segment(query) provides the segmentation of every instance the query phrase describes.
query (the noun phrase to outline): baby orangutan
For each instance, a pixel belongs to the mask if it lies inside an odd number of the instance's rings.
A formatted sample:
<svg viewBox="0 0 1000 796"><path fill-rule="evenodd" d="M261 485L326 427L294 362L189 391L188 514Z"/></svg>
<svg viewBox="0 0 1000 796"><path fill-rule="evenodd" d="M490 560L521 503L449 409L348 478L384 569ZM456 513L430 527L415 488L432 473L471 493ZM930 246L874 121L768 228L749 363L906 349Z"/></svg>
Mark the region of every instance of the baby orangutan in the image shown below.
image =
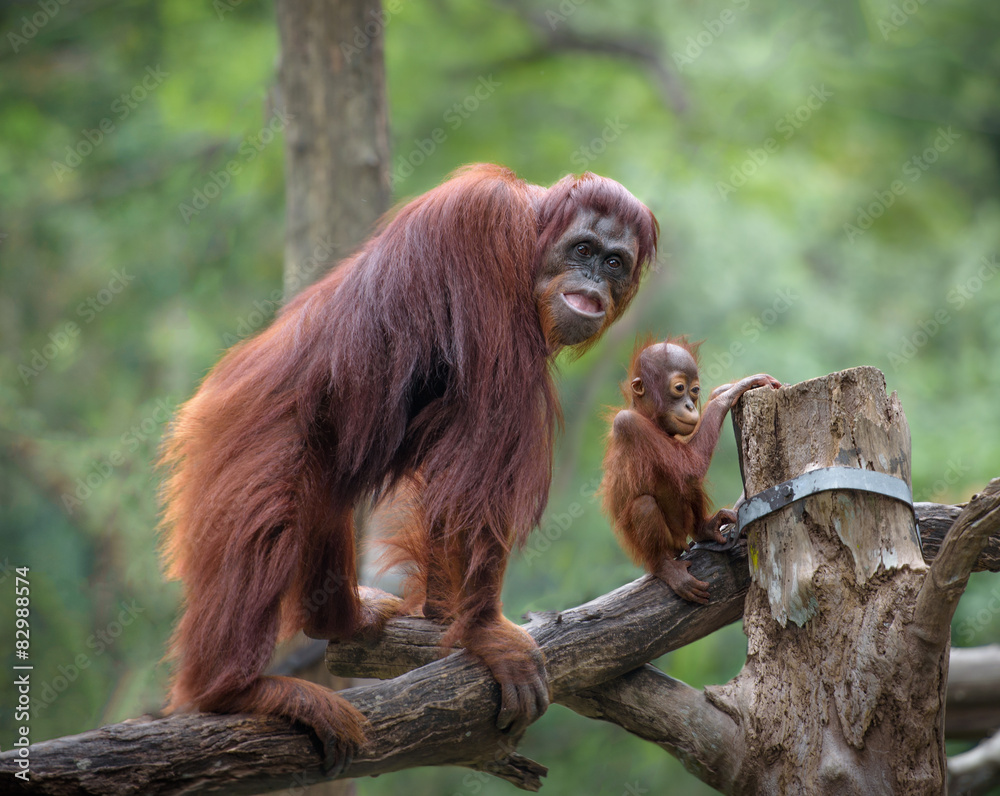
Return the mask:
<svg viewBox="0 0 1000 796"><path fill-rule="evenodd" d="M698 404L700 389L695 347L683 338L637 345L623 390L628 406L615 415L609 436L600 491L605 509L625 550L650 573L663 580L683 599L704 604L709 601L708 584L688 573L689 561L676 559L688 546L688 539L725 543L720 526L737 521L735 512L724 508L709 517L703 484L725 415L743 393L757 387L780 388L780 381L761 373L712 391L699 424Z"/></svg>

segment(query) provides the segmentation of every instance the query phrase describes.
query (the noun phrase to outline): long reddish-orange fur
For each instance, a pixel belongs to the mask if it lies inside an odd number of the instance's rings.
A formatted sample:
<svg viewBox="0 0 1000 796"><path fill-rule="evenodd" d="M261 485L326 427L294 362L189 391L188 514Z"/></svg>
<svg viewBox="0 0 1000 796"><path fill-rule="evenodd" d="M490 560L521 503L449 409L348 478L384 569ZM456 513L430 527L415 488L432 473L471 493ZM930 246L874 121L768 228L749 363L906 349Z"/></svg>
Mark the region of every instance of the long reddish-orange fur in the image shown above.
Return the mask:
<svg viewBox="0 0 1000 796"><path fill-rule="evenodd" d="M546 339L533 287L541 255L583 207L613 214L636 231L640 248L631 291L616 311L624 309L656 247L656 223L649 211L618 184L589 174L566 178L547 190L524 183L501 166L471 166L399 210L357 254L289 303L267 330L229 350L178 414L163 448L165 552L169 576L184 581L184 609L170 648L176 664L170 707L222 712L246 711L284 715L356 744L362 737L360 716L334 693L295 679L262 676L278 638L303 628L312 635L346 639L375 621L359 604L351 510L360 499L406 482L418 483L421 520L410 532L409 552L423 578L446 558L443 592L447 613L460 618L456 632L474 641L476 626L495 618L498 586L509 550L539 521L547 499L558 404L548 368L556 348Z"/></svg>
<svg viewBox="0 0 1000 796"><path fill-rule="evenodd" d="M718 422L708 415L708 407L691 439L701 437L700 443L693 444L665 433L655 422L640 411L623 413L616 409L611 414L614 420L608 435L600 491L604 508L624 549L636 563L642 564L649 572L656 572L663 560L674 558L687 547L688 536L697 537L710 507L702 485L718 438ZM664 517L654 524L634 510L634 501L642 495L657 495L670 509L672 524ZM643 351L656 343L648 337L637 341L629 366L628 375L621 388L627 403L631 403L629 385L633 378L640 377L650 384L653 380L642 373L640 358ZM665 343L676 345L686 350L697 360L698 344L691 344L686 337L666 339Z"/></svg>

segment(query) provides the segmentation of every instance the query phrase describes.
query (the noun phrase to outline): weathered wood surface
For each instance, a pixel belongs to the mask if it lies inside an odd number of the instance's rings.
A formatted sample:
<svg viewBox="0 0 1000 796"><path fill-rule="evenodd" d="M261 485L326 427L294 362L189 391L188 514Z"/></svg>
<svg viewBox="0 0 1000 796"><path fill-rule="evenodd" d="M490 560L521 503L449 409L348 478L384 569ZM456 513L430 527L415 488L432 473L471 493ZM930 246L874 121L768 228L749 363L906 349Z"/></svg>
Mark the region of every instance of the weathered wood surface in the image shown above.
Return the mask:
<svg viewBox="0 0 1000 796"><path fill-rule="evenodd" d="M749 496L814 470L836 466L886 473L910 484L910 435L905 418L896 396L886 396L884 377L875 368L858 368L784 388L766 400L751 394L733 412L733 422L741 448L741 467ZM783 626L790 621L802 627L818 609L819 569L826 559L817 542L818 523L827 523L851 557L856 581L863 586L880 569L925 569L911 507L898 501L868 493L840 490L812 495L752 524L748 536L751 576L766 592L774 619Z"/></svg>
<svg viewBox="0 0 1000 796"><path fill-rule="evenodd" d="M681 760L687 769L711 786L721 789L734 779L744 756L743 738L734 720L711 704L704 693L668 676L650 664L592 689L585 689L563 698L562 703L584 716L614 723L643 739L655 743Z"/></svg>
<svg viewBox="0 0 1000 796"><path fill-rule="evenodd" d="M69 737L35 744L31 747L31 785L22 789L14 778L15 756L9 752L0 755L0 788L9 793L76 794L255 793L323 780L318 755L308 734L292 731L281 721L239 717L189 715L120 724ZM341 776L349 779L425 765L463 765L488 771L528 789L537 789L543 767L513 753L515 739L494 730L499 690L485 668L459 652L389 681L341 692L369 719L368 743ZM594 601L562 613L533 616L527 627L544 651L554 699L619 676L739 618L748 575L737 556L700 553L692 567L696 575L711 582L718 595L711 605L695 610L658 581L644 577ZM393 620L390 633L401 624L427 626L421 619Z"/></svg>
<svg viewBox="0 0 1000 796"><path fill-rule="evenodd" d="M966 506L947 534L931 567L928 577L923 581L915 610L915 619L922 637L929 642L933 640L946 644L950 639L951 621L959 600L965 589L970 575L998 527L997 516L1000 505L1000 479L995 479Z"/></svg>
<svg viewBox="0 0 1000 796"><path fill-rule="evenodd" d="M917 502L914 507L920 533L925 561L930 562L937 557L941 545L947 532L958 518L966 504L954 505ZM984 546L973 567L974 572L985 571L1000 572L1000 535L994 534L987 538Z"/></svg>
<svg viewBox="0 0 1000 796"><path fill-rule="evenodd" d="M737 722L746 749L736 777L721 789L726 793L895 794L939 794L945 789L944 712L951 614L987 535L1000 527L996 482L961 512L930 568L924 563L910 507L882 495L832 490L805 498L751 524L748 535L752 581L745 605L744 628L748 638L748 659L741 673L725 686L705 688L709 700ZM909 433L896 395L886 396L883 374L872 368L857 368L776 391L753 391L733 410L748 495L817 468L836 466L873 470L909 480Z"/></svg>
<svg viewBox="0 0 1000 796"><path fill-rule="evenodd" d="M323 779L311 736L278 720L200 714L135 720L31 746L31 786L23 787L14 777L16 753L0 754L0 788L9 793L76 794L257 793L306 785ZM541 769L520 758L501 771L512 741L492 731L491 720L496 710L496 691L485 671L456 655L438 661L441 629L424 619L407 618L390 621L382 640L373 644L336 644L328 648L327 659L341 674L365 677L393 677L437 660L428 675L352 690L347 696L373 720L369 746L345 775L353 777L398 770L409 765L481 765L484 758L498 771L535 788ZM599 712L641 736L669 746L670 732L645 713L626 719L627 687L637 675L615 680L615 676L708 634L741 617L749 579L745 545L728 554L694 552L693 571L711 583L714 604L703 608L678 601L671 592L645 577L572 611L534 616L529 626L549 656L548 643L561 648L549 663L555 699L589 716ZM947 519L960 513L960 507L918 504L917 513L926 554L933 555L947 530ZM642 652L620 663L617 651L638 633ZM1000 536L994 536L980 559L981 568L993 568ZM444 748L437 747L428 730L446 725ZM601 703L600 678L607 680L608 702ZM573 657L582 673L572 671ZM426 697L428 708L416 703ZM571 691L577 681L582 692Z"/></svg>
<svg viewBox="0 0 1000 796"><path fill-rule="evenodd" d="M327 665L335 674L386 680L441 658L439 644L443 632L437 624L418 618L404 618L391 621L380 639L368 644L357 643L331 644L326 653ZM698 615L698 630L705 636L742 616L742 602L750 580L746 577L734 577L730 580L712 584L713 599L724 600L727 605L739 604L739 615L734 615L729 611L700 614L695 606L679 601L663 607L664 611L693 612ZM916 503L915 511L926 563L932 562L948 529L961 512L963 505ZM1000 533L992 536L977 562L975 570L1000 571ZM728 554L734 571L746 571L749 565L745 541ZM543 614L533 618L531 626L537 627L549 617L559 622L559 614ZM691 556L696 561L720 555L696 550ZM723 593L730 583L734 589L733 593Z"/></svg>

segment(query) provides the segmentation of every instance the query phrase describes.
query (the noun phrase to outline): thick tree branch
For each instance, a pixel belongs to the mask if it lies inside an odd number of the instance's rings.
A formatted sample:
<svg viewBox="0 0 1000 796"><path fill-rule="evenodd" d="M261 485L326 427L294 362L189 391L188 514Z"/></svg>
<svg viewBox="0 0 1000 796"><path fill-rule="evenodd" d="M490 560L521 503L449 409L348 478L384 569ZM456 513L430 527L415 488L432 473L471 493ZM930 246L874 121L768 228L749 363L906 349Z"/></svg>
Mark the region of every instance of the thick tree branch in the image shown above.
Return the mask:
<svg viewBox="0 0 1000 796"><path fill-rule="evenodd" d="M371 643L356 642L330 645L327 650L327 665L336 675L388 679L438 659L441 655L439 645L443 632L439 625L423 619L407 618L390 621L380 639ZM731 593L724 593L726 582L712 585L713 602L724 601L730 608L736 602L740 610L735 614L729 609L712 612L697 612L693 606L678 600L657 609L668 624L671 620L665 615L675 608L682 613L694 611L697 618L697 636L680 638L669 649L674 649L715 631L742 616L742 601L748 585L748 577L733 577ZM925 560L930 563L934 560L948 531L961 514L964 506L927 503L915 503L915 510ZM1000 571L1000 532L993 532L976 562L974 571ZM585 611L596 602L560 614L540 614L532 618L529 628L543 625L550 619L572 618L575 612ZM745 572L747 568L746 547L741 544L729 554L733 571ZM705 554L695 552L695 560L706 558ZM627 589L641 581L622 588Z"/></svg>
<svg viewBox="0 0 1000 796"><path fill-rule="evenodd" d="M709 605L700 607L682 600L657 579L646 576L586 604L565 611L533 614L525 627L545 653L550 690L556 702L564 695L598 684L628 672L668 652L694 641L739 618L749 581L744 550L734 555L699 552L693 554L691 572L711 584L713 599ZM440 626L422 619L408 617L390 621L378 641L337 643L329 645L326 664L336 674L380 678L391 677L434 660L440 655L439 642L443 632Z"/></svg>
<svg viewBox="0 0 1000 796"><path fill-rule="evenodd" d="M947 643L950 633L950 624L960 597L964 591L970 574L974 569L989 540L1000 528L1000 479L993 479L983 492L973 497L948 532L917 596L911 632L932 648Z"/></svg>
<svg viewBox="0 0 1000 796"><path fill-rule="evenodd" d="M638 735L674 750L690 769L707 781L724 773L729 731L726 720L704 707L696 691L647 670L629 674L654 658L704 637L741 616L749 578L743 546L729 554L695 552L692 573L711 584L713 603L702 607L682 602L661 583L645 577L568 612L533 615L527 627L544 650L554 699L590 715L617 722ZM305 785L324 780L312 736L275 719L197 714L155 719L140 719L30 746L31 782L26 786L15 778L18 755L10 751L0 754L0 788L9 793L74 794L256 793ZM342 673L375 678L403 675L392 681L343 692L370 720L368 745L342 776L357 777L391 772L419 765L461 765L499 775L527 789L537 789L544 768L512 752L515 740L494 731L498 691L485 669L458 653L438 661L440 628L423 619L407 618L390 621L383 637L375 644L331 644L326 656ZM943 513L936 505L933 512L917 508L926 552L935 546L926 541L944 536L946 528L922 518ZM697 731L669 716L695 716ZM651 712L631 708L651 705L654 698L658 706ZM983 566L994 569L995 554Z"/></svg>
<svg viewBox="0 0 1000 796"><path fill-rule="evenodd" d="M31 783L25 787L15 778L16 752L0 754L0 785L9 793L56 794L97 793L105 794L226 793L254 793L320 781L323 777L311 736L291 731L280 720L196 715L126 723L31 746ZM517 740L495 731L499 690L486 668L459 652L386 682L340 692L368 718L367 744L340 777L355 778L426 765L462 765L505 778L526 789L537 790L544 768L512 752ZM594 601L566 612L534 616L528 627L545 654L551 688L555 697L622 675L675 648L682 646L739 617L748 581L746 567L729 555L700 553L696 557L691 570L719 593L712 605L698 608L682 602L661 582L644 577ZM365 645L334 645L353 654L360 662L365 656ZM422 620L403 619L390 622L390 637L400 624L418 623Z"/></svg>
<svg viewBox="0 0 1000 796"><path fill-rule="evenodd" d="M561 700L563 704L581 715L614 723L643 739L655 743L678 758L690 772L711 786L719 788L732 781L742 762L743 740L734 720L710 703L703 692L670 677L651 665L646 665L604 684L568 695Z"/></svg>
<svg viewBox="0 0 1000 796"><path fill-rule="evenodd" d="M15 778L16 753L0 754L0 790L6 793L77 794L258 793L323 781L319 755L310 734L293 730L280 719L195 714L122 723L79 735L33 745L30 750L31 780L25 787ZM494 726L498 689L485 668L463 655L454 655L393 680L340 692L368 718L367 744L341 778L361 777L425 765L460 765L488 771L529 790L537 790L545 768L512 752L516 740L497 732Z"/></svg>
<svg viewBox="0 0 1000 796"><path fill-rule="evenodd" d="M916 502L914 507L919 529L924 559L929 563L937 558L941 546L947 533L961 514L966 504L956 505ZM1000 572L1000 533L993 533L987 540L984 548L976 560L973 571L985 571Z"/></svg>

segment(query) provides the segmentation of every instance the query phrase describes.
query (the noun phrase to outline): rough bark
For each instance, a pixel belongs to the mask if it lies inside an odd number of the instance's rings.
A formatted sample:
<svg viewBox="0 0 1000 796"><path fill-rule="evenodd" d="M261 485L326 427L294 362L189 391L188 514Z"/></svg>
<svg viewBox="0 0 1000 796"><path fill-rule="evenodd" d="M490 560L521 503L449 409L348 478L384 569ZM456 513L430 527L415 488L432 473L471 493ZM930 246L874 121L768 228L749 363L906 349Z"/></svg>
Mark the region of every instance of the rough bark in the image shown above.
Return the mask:
<svg viewBox="0 0 1000 796"><path fill-rule="evenodd" d="M383 30L386 23L379 0L299 0L278 0L277 17L281 48L279 79L281 102L291 116L285 131L285 162L286 196L285 293L287 299L325 273L329 267L352 253L371 231L375 221L388 208L390 193L388 129L383 50Z"/></svg>
<svg viewBox="0 0 1000 796"><path fill-rule="evenodd" d="M1000 512L1000 479L995 479L967 505L946 536L926 578L923 581L915 609L913 631L920 640L931 647L950 640L951 619L977 561L997 527L997 516Z"/></svg>
<svg viewBox="0 0 1000 796"><path fill-rule="evenodd" d="M943 793L945 772L943 714L949 644L947 621L980 549L989 519L997 517L991 500L971 502L950 531L930 571L922 559L912 511L903 503L871 493L832 491L805 498L751 524L748 536L751 582L743 622L748 639L748 657L743 671L728 685L705 689L709 699L737 721L747 746L742 767L726 793L891 794ZM909 432L896 395L886 396L883 374L872 368L858 368L775 391L758 390L747 395L734 411L747 493L751 495L813 469L834 466L870 469L910 481Z"/></svg>
<svg viewBox="0 0 1000 796"><path fill-rule="evenodd" d="M318 755L308 734L291 730L285 722L241 716L227 717L200 714L129 722L31 746L31 784L24 787L13 777L17 758L11 751L0 755L0 788L9 793L78 794L257 793L322 781ZM356 778L425 765L460 765L486 771L530 790L537 790L544 767L513 752L517 739L496 732L494 722L498 707L498 688L486 669L459 652L386 682L342 692L369 720L367 744L340 778ZM684 603L660 582L646 576L594 601L567 611L533 616L526 627L543 649L554 699L617 677L740 617L748 573L732 555L700 553L691 569L699 578L710 581L719 596L710 606L698 607ZM439 631L424 620L404 619L389 624L422 624L426 632ZM360 658L366 645L354 645Z"/></svg>
<svg viewBox="0 0 1000 796"><path fill-rule="evenodd" d="M710 703L704 693L670 677L650 664L599 686L574 693L560 699L563 704L584 716L614 723L645 740L655 743L678 758L690 772L708 784L722 790L734 779L745 754L743 738L735 721Z"/></svg>
<svg viewBox="0 0 1000 796"><path fill-rule="evenodd" d="M729 728L736 722L709 704L703 695L646 667L641 674L631 671L654 657L692 642L739 618L750 581L744 545L729 555L700 551L692 554L694 574L711 582L714 610L679 601L669 590L645 577L571 611L534 615L528 628L543 644L556 700L585 715L612 721L676 754L695 775L723 790L743 758ZM31 746L31 784L24 787L15 777L16 753L0 754L0 789L9 793L76 794L260 793L278 789L297 788L323 780L311 736L278 720L200 714L157 719L147 717ZM489 675L457 654L439 661L442 629L425 619L405 618L391 621L378 642L329 645L326 660L339 674L391 678L432 662L420 675L351 691L346 694L371 720L370 742L345 776L386 773L415 765L464 765L508 777L529 789L537 786L542 767L514 755L512 738L497 735L492 727L497 695ZM925 539L942 537L947 530L941 522L920 522ZM917 516L940 517L954 513L953 508L924 504ZM633 652L616 663L615 649ZM563 651L550 657L548 644ZM685 710L698 721L683 720Z"/></svg>
<svg viewBox="0 0 1000 796"><path fill-rule="evenodd" d="M936 558L947 533L960 515L966 504L953 505L916 502L914 506L925 561L929 563ZM988 538L973 567L974 572L985 571L1000 572L1000 535L994 534Z"/></svg>
<svg viewBox="0 0 1000 796"><path fill-rule="evenodd" d="M326 664L330 671L341 675L380 679L389 679L441 658L439 643L444 633L438 625L418 618L403 618L389 622L380 638L372 642L332 643L326 650ZM718 601L727 606L727 610L706 612L698 615L697 629L699 639L742 617L743 602L749 583L747 547L744 540L728 554L734 576L712 582L713 602ZM929 563L934 559L948 531L965 506L927 503L916 503L915 509L925 561ZM1000 533L990 537L973 571L999 571ZM689 612L694 607L681 600L663 607L664 614ZM716 560L716 554L695 550L690 556L696 563ZM558 622L564 613L540 614L532 620L534 624L548 615ZM666 617L668 625L679 620ZM684 644L695 640L692 636Z"/></svg>

